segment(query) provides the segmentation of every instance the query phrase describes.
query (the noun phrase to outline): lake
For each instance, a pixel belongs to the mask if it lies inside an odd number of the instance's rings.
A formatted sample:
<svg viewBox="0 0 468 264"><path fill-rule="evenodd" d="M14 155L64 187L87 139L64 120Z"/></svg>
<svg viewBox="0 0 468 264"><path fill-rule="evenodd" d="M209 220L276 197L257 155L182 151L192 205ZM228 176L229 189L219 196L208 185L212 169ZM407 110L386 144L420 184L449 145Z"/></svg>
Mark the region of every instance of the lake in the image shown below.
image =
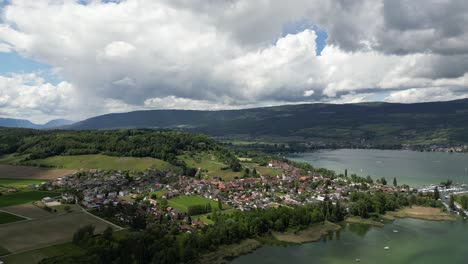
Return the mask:
<svg viewBox="0 0 468 264"><path fill-rule="evenodd" d="M459 183L468 183L468 154L443 153L439 152L422 152L395 150L381 150L342 149L338 150L322 150L315 152L303 153L296 155L289 156L288 158L298 161L307 162L316 167L321 167L333 170L339 173L344 173L345 169L348 169L348 175L354 173L360 176L365 176L369 175L375 179L385 177L390 184L395 176L399 184L407 184L411 186L419 186L423 185L436 184L449 179Z"/></svg>
<svg viewBox="0 0 468 264"><path fill-rule="evenodd" d="M264 246L250 254L234 259L230 264L255 264L262 263L277 264L292 263L296 264L309 263L325 263L329 264L358 263L355 259L360 259L360 263L367 263L392 264L397 263L426 264L431 263L464 264L468 263L468 252L466 248L468 244L468 222L460 220L456 222L441 222L410 219L399 219L387 224L383 228L352 224L347 224L330 238L322 241L290 246ZM388 246L389 250L383 249Z"/></svg>
<svg viewBox="0 0 468 264"><path fill-rule="evenodd" d="M328 239L323 241L291 246L265 246L252 253L233 260L231 264L286 263L328 263L326 264L357 263L355 259L360 259L360 263L414 263L418 264L437 263L464 264L468 263L468 223L465 219L454 222L441 222L410 219L398 219L386 224L383 228L352 224L345 224L342 230L334 234ZM400 184L408 184L412 186L428 185L441 182L448 178L461 183L468 183L468 154L437 153L389 150L365 150L343 149L341 150L326 150L309 153L304 153L288 157L294 160L308 162L316 167L322 167L334 170L338 173L343 173L346 168L349 174L355 173L361 176L369 175L376 179L385 176L390 184L395 176ZM388 245L389 251L385 249Z"/></svg>

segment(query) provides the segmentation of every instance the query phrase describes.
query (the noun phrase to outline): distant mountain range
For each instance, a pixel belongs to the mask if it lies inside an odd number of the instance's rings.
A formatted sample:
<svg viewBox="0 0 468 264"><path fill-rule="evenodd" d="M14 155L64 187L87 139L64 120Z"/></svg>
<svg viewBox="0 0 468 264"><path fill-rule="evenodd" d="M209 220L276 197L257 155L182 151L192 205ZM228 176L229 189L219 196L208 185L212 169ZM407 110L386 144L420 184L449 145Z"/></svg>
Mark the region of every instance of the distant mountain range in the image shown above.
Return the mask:
<svg viewBox="0 0 468 264"><path fill-rule="evenodd" d="M74 122L69 120L61 119L52 120L44 124L36 124L31 122L27 120L20 119L4 118L0 118L0 127L11 127L22 128L43 129L49 129L61 127L68 125L75 123Z"/></svg>
<svg viewBox="0 0 468 264"><path fill-rule="evenodd" d="M237 110L207 111L181 110L156 110L111 114L94 117L63 128L82 130L131 128L173 129L205 133L211 136L227 138L238 141L247 140L253 140L267 142L312 142L319 145L323 143L332 144L379 145L406 144L419 145L468 143L468 99L454 101L407 104L391 103L328 104L313 104L287 105L271 107Z"/></svg>
<svg viewBox="0 0 468 264"><path fill-rule="evenodd" d="M408 104L390 103L328 104L310 104L292 105L236 110L206 111L184 110L155 110L108 114L91 118L80 122L74 123L68 120L54 120L42 125L35 124L26 120L0 118L0 126L45 129L56 128L74 130L103 130L129 128L169 129L203 133L214 137L218 137L242 144L242 141L253 141L269 143L278 143L307 142L316 146L333 144L353 146L386 146L407 144L412 145L458 145L468 143L468 99L452 101Z"/></svg>

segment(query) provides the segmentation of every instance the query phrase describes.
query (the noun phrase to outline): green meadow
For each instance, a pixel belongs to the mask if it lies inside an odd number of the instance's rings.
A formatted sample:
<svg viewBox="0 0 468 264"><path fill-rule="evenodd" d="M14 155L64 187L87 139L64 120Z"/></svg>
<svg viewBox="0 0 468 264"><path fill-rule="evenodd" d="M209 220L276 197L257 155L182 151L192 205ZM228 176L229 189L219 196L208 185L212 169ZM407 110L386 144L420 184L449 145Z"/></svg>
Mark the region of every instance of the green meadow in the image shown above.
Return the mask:
<svg viewBox="0 0 468 264"><path fill-rule="evenodd" d="M242 172L235 172L229 169L227 165L217 159L215 155L208 153L199 153L201 154L189 155L182 155L177 157L182 160L189 166L195 168L201 168L205 177L207 178L220 177L226 181L234 179L236 176L238 177L242 176Z"/></svg>
<svg viewBox="0 0 468 264"><path fill-rule="evenodd" d="M168 205L180 211L187 212L189 207L199 205L205 205L209 203L211 206L212 210L217 210L218 208L218 204L217 202L198 195L192 195L188 196L181 196L174 198L168 200ZM230 208L227 204L223 204L223 209L227 209Z"/></svg>
<svg viewBox="0 0 468 264"><path fill-rule="evenodd" d="M44 159L31 161L31 165L38 165L69 169L102 169L109 170L113 169L120 170L135 170L142 171L150 168L159 169L175 169L175 167L167 162L159 159L151 158L120 157L100 155L80 155L76 156L55 156Z"/></svg>
<svg viewBox="0 0 468 264"><path fill-rule="evenodd" d="M0 186L9 187L13 187L18 188L25 187L32 184L40 184L44 182L46 182L49 180L41 179L4 179L0 178Z"/></svg>
<svg viewBox="0 0 468 264"><path fill-rule="evenodd" d="M15 205L27 203L40 200L45 197L55 197L61 194L57 192L45 191L23 191L25 192L21 192L10 194L0 196L0 207L3 207Z"/></svg>

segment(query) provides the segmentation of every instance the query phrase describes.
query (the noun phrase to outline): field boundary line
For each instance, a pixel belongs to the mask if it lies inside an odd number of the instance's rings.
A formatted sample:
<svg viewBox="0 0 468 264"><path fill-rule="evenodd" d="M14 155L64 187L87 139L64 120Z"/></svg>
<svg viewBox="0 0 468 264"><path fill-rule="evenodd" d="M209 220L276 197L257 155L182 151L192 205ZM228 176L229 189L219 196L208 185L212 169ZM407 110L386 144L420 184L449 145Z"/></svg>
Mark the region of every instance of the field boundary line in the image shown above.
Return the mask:
<svg viewBox="0 0 468 264"><path fill-rule="evenodd" d="M106 223L109 224L114 227L118 229L117 231L124 230L125 228L119 226L109 221L95 215L89 212L80 205L78 205L82 210L85 213L89 215Z"/></svg>
<svg viewBox="0 0 468 264"><path fill-rule="evenodd" d="M18 217L25 218L25 220L19 220L22 221L30 220L34 219L29 217L23 216L18 214L3 210L4 209L0 209L0 212L3 212L9 214L14 215Z"/></svg>

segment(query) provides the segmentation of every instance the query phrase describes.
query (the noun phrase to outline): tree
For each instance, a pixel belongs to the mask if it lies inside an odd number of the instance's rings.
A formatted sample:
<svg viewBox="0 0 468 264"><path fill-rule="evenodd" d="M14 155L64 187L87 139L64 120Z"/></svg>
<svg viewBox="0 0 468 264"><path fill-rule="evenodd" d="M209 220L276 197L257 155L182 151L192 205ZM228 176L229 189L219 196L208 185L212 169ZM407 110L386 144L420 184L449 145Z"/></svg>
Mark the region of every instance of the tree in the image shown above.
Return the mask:
<svg viewBox="0 0 468 264"><path fill-rule="evenodd" d="M112 241L113 237L113 231L111 227L109 225L104 231L102 235L102 238L107 241Z"/></svg>
<svg viewBox="0 0 468 264"><path fill-rule="evenodd" d="M437 186L434 188L434 198L435 200L439 200L440 198L440 193Z"/></svg>
<svg viewBox="0 0 468 264"><path fill-rule="evenodd" d="M349 170L345 169L345 177L349 176L348 175L348 171Z"/></svg>
<svg viewBox="0 0 468 264"><path fill-rule="evenodd" d="M393 186L396 187L398 186L396 176L393 180Z"/></svg>
<svg viewBox="0 0 468 264"><path fill-rule="evenodd" d="M92 238L94 234L95 227L92 225L87 225L78 229L73 236L72 243L81 246L85 246Z"/></svg>
<svg viewBox="0 0 468 264"><path fill-rule="evenodd" d="M383 178L382 176L381 180L380 180L382 185L387 185L387 182L384 176Z"/></svg>
<svg viewBox="0 0 468 264"><path fill-rule="evenodd" d="M449 198L449 207L453 210L457 209L455 207L455 199L453 194L451 194Z"/></svg>

